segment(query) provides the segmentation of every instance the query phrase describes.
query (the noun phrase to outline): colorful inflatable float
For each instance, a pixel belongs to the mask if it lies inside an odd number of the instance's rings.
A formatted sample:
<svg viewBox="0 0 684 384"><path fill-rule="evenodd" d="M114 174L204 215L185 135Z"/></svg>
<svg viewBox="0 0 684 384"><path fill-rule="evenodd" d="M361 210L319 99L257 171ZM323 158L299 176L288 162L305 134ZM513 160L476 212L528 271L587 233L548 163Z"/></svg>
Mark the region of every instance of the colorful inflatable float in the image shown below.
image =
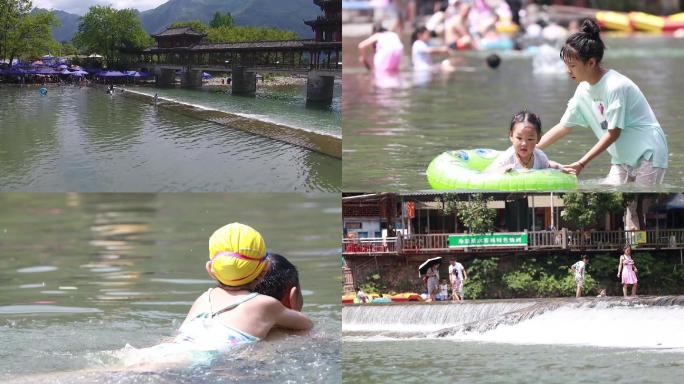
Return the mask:
<svg viewBox="0 0 684 384"><path fill-rule="evenodd" d="M409 292L401 293L390 295L369 294L369 299L368 304L374 304L397 302L424 301L420 294ZM349 293L342 296L342 304L359 304L359 301L354 293Z"/></svg>
<svg viewBox="0 0 684 384"><path fill-rule="evenodd" d="M626 32L639 31L653 33L672 33L680 29L684 30L684 13L680 13L667 16L662 16L654 15L642 12L632 12L626 13L607 11L598 11L595 16L600 26L605 29Z"/></svg>
<svg viewBox="0 0 684 384"><path fill-rule="evenodd" d="M503 174L497 173L486 173L482 172L496 159L500 152L492 149L472 149L470 150L455 150L445 152L433 159L426 171L428 182L433 189L440 190L485 190L508 191L553 191L574 190L577 186L577 176L565 173L555 169L532 170L526 171L510 171Z"/></svg>

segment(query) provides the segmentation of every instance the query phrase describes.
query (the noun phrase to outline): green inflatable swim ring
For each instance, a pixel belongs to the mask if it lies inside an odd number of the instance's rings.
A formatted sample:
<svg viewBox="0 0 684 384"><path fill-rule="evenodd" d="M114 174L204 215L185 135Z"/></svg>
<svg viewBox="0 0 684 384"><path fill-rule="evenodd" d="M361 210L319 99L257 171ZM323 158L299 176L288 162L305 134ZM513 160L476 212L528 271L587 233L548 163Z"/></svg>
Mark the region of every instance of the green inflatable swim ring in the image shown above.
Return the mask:
<svg viewBox="0 0 684 384"><path fill-rule="evenodd" d="M426 172L429 183L433 189L440 190L533 191L555 191L572 190L577 188L577 179L576 175L564 173L555 169L520 171L513 170L504 174L484 173L483 170L496 159L500 152L492 149L473 149L469 150L454 150L445 152L433 159Z"/></svg>

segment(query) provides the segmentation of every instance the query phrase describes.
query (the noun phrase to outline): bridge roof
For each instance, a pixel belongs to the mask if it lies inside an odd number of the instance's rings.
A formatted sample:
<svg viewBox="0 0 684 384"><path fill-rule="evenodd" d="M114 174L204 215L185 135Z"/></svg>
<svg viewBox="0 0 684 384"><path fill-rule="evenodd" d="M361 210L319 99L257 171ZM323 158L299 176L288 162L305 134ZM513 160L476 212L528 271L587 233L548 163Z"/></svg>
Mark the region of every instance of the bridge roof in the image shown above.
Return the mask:
<svg viewBox="0 0 684 384"><path fill-rule="evenodd" d="M277 48L275 49L290 48L303 48L309 43L314 42L311 40L295 40L291 41L269 41L247 42L224 43L206 44L200 44L192 47L192 51L215 50L233 50L270 49Z"/></svg>
<svg viewBox="0 0 684 384"><path fill-rule="evenodd" d="M145 49L144 52L149 53L182 52L196 52L219 51L254 51L277 50L301 50L321 48L326 48L341 49L341 42L316 42L313 40L293 40L289 41L270 41L248 42L221 43L209 44L199 44L188 47L162 48L153 47Z"/></svg>
<svg viewBox="0 0 684 384"><path fill-rule="evenodd" d="M151 36L155 37L166 37L186 35L202 37L206 35L195 30L191 27L175 27L173 28L168 28L162 32L159 33Z"/></svg>

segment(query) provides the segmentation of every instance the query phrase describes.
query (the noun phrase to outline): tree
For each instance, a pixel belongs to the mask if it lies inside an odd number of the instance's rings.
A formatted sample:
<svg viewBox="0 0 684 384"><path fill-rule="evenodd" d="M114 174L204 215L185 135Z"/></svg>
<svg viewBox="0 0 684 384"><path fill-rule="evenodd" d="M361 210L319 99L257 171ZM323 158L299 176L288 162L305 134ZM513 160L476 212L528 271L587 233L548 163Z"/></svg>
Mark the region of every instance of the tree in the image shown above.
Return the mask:
<svg viewBox="0 0 684 384"><path fill-rule="evenodd" d="M227 28L233 27L234 23L233 17L229 11L224 14L220 12L216 12L213 17L210 23L210 27L212 28L229 27Z"/></svg>
<svg viewBox="0 0 684 384"><path fill-rule="evenodd" d="M0 59L4 58L8 58L9 54L10 35L17 30L19 20L29 14L32 4L30 0L0 0Z"/></svg>
<svg viewBox="0 0 684 384"><path fill-rule="evenodd" d="M41 11L33 13L26 13L19 15L14 20L14 24L4 31L3 42L3 52L1 56L9 59L10 63L15 58L20 58L25 60L29 60L47 53L59 51L60 44L52 37L52 28L60 25L60 22L53 12Z"/></svg>
<svg viewBox="0 0 684 384"><path fill-rule="evenodd" d="M561 213L561 217L568 222L580 228L584 228L596 224L607 212L619 212L624 210L625 204L623 197L621 193L577 193L576 192L563 194L564 209Z"/></svg>
<svg viewBox="0 0 684 384"><path fill-rule="evenodd" d="M92 6L86 15L82 17L78 27L78 31L73 39L75 46L86 52L101 54L108 65L120 62L123 53L139 52L152 44L153 39L143 30L137 11L129 9L116 10L109 6Z"/></svg>
<svg viewBox="0 0 684 384"><path fill-rule="evenodd" d="M61 45L61 51L60 55L65 56L69 56L76 55L79 53L77 48L72 45L71 43L67 42L62 42Z"/></svg>
<svg viewBox="0 0 684 384"><path fill-rule="evenodd" d="M11 62L14 58L31 59L49 52L58 50L59 44L52 36L52 28L61 24L53 12L40 12L30 13L31 1L27 0L0 0L0 58L6 58Z"/></svg>
<svg viewBox="0 0 684 384"><path fill-rule="evenodd" d="M485 199L482 193L468 195L468 201L462 201L458 198L463 195L455 194L446 194L443 198L443 213L447 215L455 213L460 221L473 233L483 233L490 232L493 226L494 220L496 216L496 211L487 207L488 202L494 201L492 197Z"/></svg>

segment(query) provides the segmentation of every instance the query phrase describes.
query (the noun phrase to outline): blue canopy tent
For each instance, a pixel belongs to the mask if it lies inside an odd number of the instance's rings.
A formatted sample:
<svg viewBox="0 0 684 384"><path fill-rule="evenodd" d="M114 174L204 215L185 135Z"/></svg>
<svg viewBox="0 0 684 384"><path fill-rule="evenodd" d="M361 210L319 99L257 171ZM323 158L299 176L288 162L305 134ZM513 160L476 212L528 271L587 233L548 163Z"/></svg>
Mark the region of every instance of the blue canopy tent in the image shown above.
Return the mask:
<svg viewBox="0 0 684 384"><path fill-rule="evenodd" d="M124 77L127 75L119 71L104 71L99 73L95 76L102 77L114 78L117 77Z"/></svg>
<svg viewBox="0 0 684 384"><path fill-rule="evenodd" d="M208 74L210 73L204 72L202 74L202 78L205 79L207 79L212 78L212 75Z"/></svg>
<svg viewBox="0 0 684 384"><path fill-rule="evenodd" d="M53 70L55 69L49 68L39 68L35 70L35 74L40 75L53 75L60 74L60 72Z"/></svg>
<svg viewBox="0 0 684 384"><path fill-rule="evenodd" d="M82 70L78 70L76 71L71 73L71 76L77 77L81 77L90 74L87 72Z"/></svg>
<svg viewBox="0 0 684 384"><path fill-rule="evenodd" d="M122 83L126 81L127 76L125 73L118 71L104 71L97 73L95 76L102 79L105 83L108 78L113 85L115 79L119 79L118 83Z"/></svg>

